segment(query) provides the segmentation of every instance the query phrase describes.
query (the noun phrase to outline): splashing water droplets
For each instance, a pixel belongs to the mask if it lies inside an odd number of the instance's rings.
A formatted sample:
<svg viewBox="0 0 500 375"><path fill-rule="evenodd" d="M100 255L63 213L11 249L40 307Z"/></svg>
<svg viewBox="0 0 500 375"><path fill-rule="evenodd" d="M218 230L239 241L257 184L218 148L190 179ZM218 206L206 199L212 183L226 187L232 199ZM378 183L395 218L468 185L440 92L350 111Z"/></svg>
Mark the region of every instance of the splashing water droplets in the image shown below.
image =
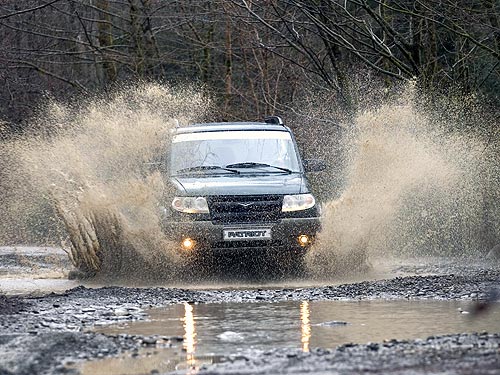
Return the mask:
<svg viewBox="0 0 500 375"><path fill-rule="evenodd" d="M16 176L29 183L32 189L30 199L34 209L45 210L44 204L53 207L63 226L70 244L68 252L75 266L85 275L112 276L117 278L154 279L156 270L166 279L173 276L178 259L174 247L162 233L157 212L160 199L165 192L164 177L157 171L151 171L150 163L157 160L168 152L171 129L179 118L184 121L193 120L204 115L209 106L209 101L192 88L175 89L155 84L124 87L104 98L93 99L74 106L52 102L43 116L39 116L40 128L50 134L23 138L10 143L9 148L22 166Z"/></svg>
<svg viewBox="0 0 500 375"><path fill-rule="evenodd" d="M0 172L1 208L8 220L0 221L0 238L3 243L32 243L61 237L75 265L83 274L132 280L174 279L179 276L179 256L175 247L161 231L159 212L160 203L168 193L169 186L162 172L150 168L168 152L172 128L179 122L184 124L205 119L211 109L210 100L198 90L189 87L177 88L156 84L126 85L107 95L68 104L51 101L32 124L35 131L3 141L0 156L4 168ZM340 197L325 202L322 230L306 257L307 268L315 277L324 278L367 269L371 260L396 254L433 255L477 254L488 250L485 239L500 239L500 228L494 218L499 216L499 181L498 144L487 148L482 138L470 132L450 130L459 126L443 126L442 118L418 109L413 98L415 92L413 86L395 103L361 111L342 128L347 130L338 145L343 151L336 152L326 138L333 132L328 128L308 128L307 122L296 129L298 141L323 152L330 165L342 164L337 157L343 154L344 172L321 179L327 193L343 179ZM318 118L328 116L328 109L318 106ZM486 228L491 232L486 235L480 228Z"/></svg>
<svg viewBox="0 0 500 375"><path fill-rule="evenodd" d="M469 235L464 229L474 232L474 226L484 212L478 194L484 181L473 172L482 166L490 174L499 165L487 166L486 155L479 155L479 150L484 150L484 145L470 136L447 134L441 134L427 118L416 111L412 104L384 105L377 109L364 111L355 118L346 147L349 152L346 174L346 184L339 198L325 203L323 226L316 245L306 257L309 270L319 278L365 270L369 267L369 259L380 258L391 255L450 254L477 253L480 249L480 240L473 246L465 246L459 241ZM455 216L470 223L463 223L465 228L457 228Z"/></svg>

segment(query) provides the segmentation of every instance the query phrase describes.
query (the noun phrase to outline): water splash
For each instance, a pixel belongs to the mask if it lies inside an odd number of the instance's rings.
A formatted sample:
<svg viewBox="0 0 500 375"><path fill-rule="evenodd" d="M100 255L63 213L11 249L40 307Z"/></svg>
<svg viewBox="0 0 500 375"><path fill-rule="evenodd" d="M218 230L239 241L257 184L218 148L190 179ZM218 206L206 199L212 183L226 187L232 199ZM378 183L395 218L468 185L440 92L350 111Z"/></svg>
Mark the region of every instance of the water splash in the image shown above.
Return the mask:
<svg viewBox="0 0 500 375"><path fill-rule="evenodd" d="M362 111L354 118L343 146L347 150L345 186L339 198L328 201L324 206L323 228L315 246L307 256L306 261L310 272L320 278L366 270L370 267L370 259L399 255L478 255L487 250L481 229L485 227L485 215L498 216L500 208L493 198L494 177L500 169L498 161L477 135L463 132L444 132L451 127L442 125L415 105L414 88L410 88L400 99L393 103ZM493 237L500 238L500 230L497 225ZM484 194L489 194L487 202Z"/></svg>
<svg viewBox="0 0 500 375"><path fill-rule="evenodd" d="M211 108L210 101L198 90L189 87L179 89L157 84L126 85L110 94L67 104L51 101L31 125L34 131L3 141L0 150L0 191L2 212L9 219L0 221L0 241L23 243L61 239L74 264L83 274L134 280L144 280L177 278L180 260L174 247L161 231L157 206L169 189L161 173L150 169L151 163L169 151L170 131L176 124L204 120ZM443 116L421 110L416 104L413 88L398 100L363 111L343 125L347 133L342 141L328 142L329 129L311 129L308 124L294 127L299 142L314 145L314 137L332 166L338 163L337 157L342 156L346 171L320 179L322 191L332 194L332 186L344 181L340 196L329 200L324 206L323 229L314 248L306 256L307 267L314 276L321 278L368 269L371 259L404 254L482 254L490 248L484 238L500 240L500 206L498 146L489 147L478 134L462 131L456 123L444 124ZM337 143L343 152L332 152L332 143ZM329 109L321 107L321 117L327 117Z"/></svg>
<svg viewBox="0 0 500 375"><path fill-rule="evenodd" d="M23 203L18 210L31 203L32 207L28 212L17 212L25 216L33 215L33 211L43 211L48 215L43 215L46 222L51 217L59 221L59 234L63 236L69 255L75 267L85 275L91 275L151 279L160 274L165 278L173 277L179 260L173 246L163 234L160 227L158 205L167 188L160 173L151 169L151 165L168 152L171 130L178 122L185 123L204 116L210 105L209 99L193 88L176 88L150 83L123 87L104 97L94 98L70 105L51 101L38 119L36 128L43 131L11 141L7 145L10 157L16 162L16 170L10 169L11 182L30 188L17 190Z"/></svg>

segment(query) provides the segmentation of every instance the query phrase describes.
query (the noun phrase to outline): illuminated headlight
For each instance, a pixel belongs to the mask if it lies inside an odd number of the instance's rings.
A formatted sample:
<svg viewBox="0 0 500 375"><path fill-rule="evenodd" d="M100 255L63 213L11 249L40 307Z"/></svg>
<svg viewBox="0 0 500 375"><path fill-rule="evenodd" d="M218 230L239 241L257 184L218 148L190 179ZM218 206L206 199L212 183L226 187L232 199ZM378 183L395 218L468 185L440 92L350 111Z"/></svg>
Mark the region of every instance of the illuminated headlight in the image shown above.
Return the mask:
<svg viewBox="0 0 500 375"><path fill-rule="evenodd" d="M311 194L299 194L295 195L285 195L283 201L282 212L287 212L305 210L311 208L315 205L315 197Z"/></svg>
<svg viewBox="0 0 500 375"><path fill-rule="evenodd" d="M187 251L193 250L197 242L190 238L186 238L181 241L181 248Z"/></svg>
<svg viewBox="0 0 500 375"><path fill-rule="evenodd" d="M209 213L208 203L204 197L175 197L172 202L172 208L179 212L188 213Z"/></svg>

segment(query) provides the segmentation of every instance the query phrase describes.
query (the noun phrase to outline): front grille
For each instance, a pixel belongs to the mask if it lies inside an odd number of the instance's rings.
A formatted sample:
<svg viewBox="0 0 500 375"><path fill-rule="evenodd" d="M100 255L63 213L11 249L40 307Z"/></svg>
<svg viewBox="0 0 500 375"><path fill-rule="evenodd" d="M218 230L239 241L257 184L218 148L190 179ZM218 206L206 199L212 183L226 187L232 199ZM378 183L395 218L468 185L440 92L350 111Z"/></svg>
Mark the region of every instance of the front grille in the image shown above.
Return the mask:
<svg viewBox="0 0 500 375"><path fill-rule="evenodd" d="M207 199L210 211L211 220L215 224L233 224L256 223L270 223L278 221L281 213L283 196L277 195L262 195L260 196L212 196Z"/></svg>

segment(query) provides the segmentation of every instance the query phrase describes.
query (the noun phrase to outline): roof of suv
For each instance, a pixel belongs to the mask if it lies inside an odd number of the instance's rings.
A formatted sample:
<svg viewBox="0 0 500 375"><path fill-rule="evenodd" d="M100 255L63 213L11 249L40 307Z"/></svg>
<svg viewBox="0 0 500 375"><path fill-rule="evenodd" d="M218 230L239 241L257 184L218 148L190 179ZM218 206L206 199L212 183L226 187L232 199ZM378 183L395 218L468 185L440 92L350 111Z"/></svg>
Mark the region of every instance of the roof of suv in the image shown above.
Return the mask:
<svg viewBox="0 0 500 375"><path fill-rule="evenodd" d="M179 133L209 132L218 131L249 131L253 130L276 131L281 131L290 132L289 128L283 125L271 124L263 122L217 122L213 123L202 123L194 124L189 126L176 128L176 132Z"/></svg>

